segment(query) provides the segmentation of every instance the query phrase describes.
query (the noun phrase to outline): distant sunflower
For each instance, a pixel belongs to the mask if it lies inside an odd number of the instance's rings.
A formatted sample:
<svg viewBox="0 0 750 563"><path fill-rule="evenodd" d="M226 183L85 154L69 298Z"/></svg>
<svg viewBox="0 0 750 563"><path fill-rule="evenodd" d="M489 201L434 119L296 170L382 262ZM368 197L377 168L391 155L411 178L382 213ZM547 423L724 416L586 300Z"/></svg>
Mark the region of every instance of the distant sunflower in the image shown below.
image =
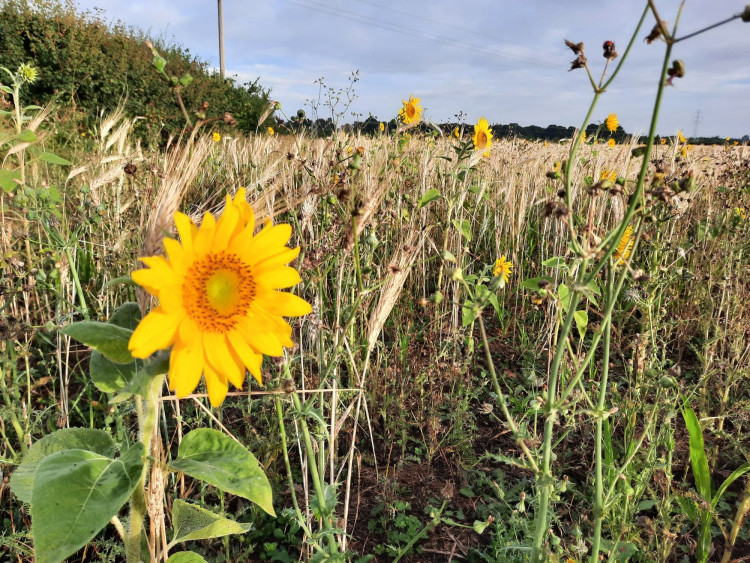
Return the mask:
<svg viewBox="0 0 750 563"><path fill-rule="evenodd" d="M379 125L379 129L381 133L385 131L385 124L382 122L380 122Z"/></svg>
<svg viewBox="0 0 750 563"><path fill-rule="evenodd" d="M472 139L475 149L480 150L489 150L492 145L492 132L486 119L483 116L474 127L474 132Z"/></svg>
<svg viewBox="0 0 750 563"><path fill-rule="evenodd" d="M619 125L619 121L617 115L614 113L610 113L606 119L605 124L607 129L611 132L615 132Z"/></svg>
<svg viewBox="0 0 750 563"><path fill-rule="evenodd" d="M272 136L275 134L275 129L274 131L273 127L269 126L267 129L268 134Z"/></svg>
<svg viewBox="0 0 750 563"><path fill-rule="evenodd" d="M685 143L686 141L686 139L683 134L681 130L678 130L678 141L681 143Z"/></svg>
<svg viewBox="0 0 750 563"><path fill-rule="evenodd" d="M459 127L455 127L452 134L456 139L460 139L460 132Z"/></svg>
<svg viewBox="0 0 750 563"><path fill-rule="evenodd" d="M512 263L506 259L506 255L502 255L499 259L496 260L493 269L493 275L497 277L502 277L506 284L508 283L510 274L513 267Z"/></svg>
<svg viewBox="0 0 750 563"><path fill-rule="evenodd" d="M610 147L614 147L616 144L616 140L615 142L614 138L610 138L608 141L608 146Z"/></svg>
<svg viewBox="0 0 750 563"><path fill-rule="evenodd" d="M254 213L245 199L245 189L240 189L233 200L228 195L224 212L218 221L208 212L198 228L189 217L179 212L175 214L175 223L181 240L164 239L166 255L140 258L149 268L132 272L132 279L159 300L159 305L146 316L135 330L129 342L129 349L135 358L146 358L158 350L172 347L168 374L169 386L180 398L190 394L204 377L211 405L217 406L223 402L230 382L237 388L242 388L247 370L262 384L261 369L263 355L282 356L284 347L293 346L291 326L282 318L306 315L312 310L307 302L293 294L277 291L300 283L298 271L286 265L298 256L300 249L286 247L293 230L287 223L271 226L270 220L256 236Z"/></svg>
<svg viewBox="0 0 750 563"><path fill-rule="evenodd" d="M215 143L217 143L221 141L221 137L220 133L216 132L215 131L212 135L212 138Z"/></svg>
<svg viewBox="0 0 750 563"><path fill-rule="evenodd" d="M634 244L633 233L633 227L629 225L621 238L617 248L614 253L613 257L618 264L622 264L629 257Z"/></svg>
<svg viewBox="0 0 750 563"><path fill-rule="evenodd" d="M408 101L402 99L403 106L399 111L399 118L403 124L409 124L418 123L421 118L423 110L422 106L419 105L420 101L420 98L415 98L411 94Z"/></svg>

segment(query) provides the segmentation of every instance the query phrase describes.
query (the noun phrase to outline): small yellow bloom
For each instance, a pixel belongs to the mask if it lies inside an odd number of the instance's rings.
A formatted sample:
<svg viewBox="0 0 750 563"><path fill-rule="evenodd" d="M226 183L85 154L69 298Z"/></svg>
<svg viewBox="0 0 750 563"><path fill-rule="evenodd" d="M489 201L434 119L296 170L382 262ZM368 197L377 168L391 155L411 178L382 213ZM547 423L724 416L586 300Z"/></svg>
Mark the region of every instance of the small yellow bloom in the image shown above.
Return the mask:
<svg viewBox="0 0 750 563"><path fill-rule="evenodd" d="M460 132L459 127L455 127L452 134L456 139L460 139Z"/></svg>
<svg viewBox="0 0 750 563"><path fill-rule="evenodd" d="M275 134L274 128L269 126L267 130L268 134L272 136Z"/></svg>
<svg viewBox="0 0 750 563"><path fill-rule="evenodd" d="M681 143L685 143L686 141L686 140L681 130L678 130L678 141Z"/></svg>
<svg viewBox="0 0 750 563"><path fill-rule="evenodd" d="M350 155L353 153L353 148L351 146L347 146L346 149L347 154Z"/></svg>
<svg viewBox="0 0 750 563"><path fill-rule="evenodd" d="M743 207L736 207L735 210L735 215L739 217L743 222L747 219L747 212L745 208Z"/></svg>
<svg viewBox="0 0 750 563"><path fill-rule="evenodd" d="M506 259L506 255L502 255L495 263L493 269L493 275L497 277L502 276L503 280L508 283L510 274L513 267L512 263Z"/></svg>
<svg viewBox="0 0 750 563"><path fill-rule="evenodd" d="M605 169L604 171L603 169L601 174L600 179L604 180L606 179L615 182L617 178L617 174L615 170L610 171Z"/></svg>
<svg viewBox="0 0 750 563"><path fill-rule="evenodd" d="M621 238L617 248L614 253L613 257L617 262L617 264L622 264L629 257L634 244L633 233L633 227L629 225Z"/></svg>
<svg viewBox="0 0 750 563"><path fill-rule="evenodd" d="M587 139L587 136L585 131L583 131L581 135L581 141L585 143Z"/></svg>
<svg viewBox="0 0 750 563"><path fill-rule="evenodd" d="M544 141L543 145L545 146L543 147L548 147L548 142L546 141Z"/></svg>
<svg viewBox="0 0 750 563"><path fill-rule="evenodd" d="M221 138L221 135L217 132L213 132L212 137L213 141L216 143L220 142Z"/></svg>
<svg viewBox="0 0 750 563"><path fill-rule="evenodd" d="M616 140L615 142L614 138L610 138L608 141L608 146L610 147L614 147L616 144Z"/></svg>
<svg viewBox="0 0 750 563"><path fill-rule="evenodd" d="M615 132L619 125L619 123L617 115L613 113L610 113L607 118L605 122L606 128L611 132Z"/></svg>
<svg viewBox="0 0 750 563"><path fill-rule="evenodd" d="M660 140L660 144L665 145L667 142L666 138L663 138L663 136Z"/></svg>
<svg viewBox="0 0 750 563"><path fill-rule="evenodd" d="M485 158L489 158L491 156L491 152L488 150L484 152L482 156Z"/></svg>
<svg viewBox="0 0 750 563"><path fill-rule="evenodd" d="M211 213L206 213L200 226L196 226L188 216L178 212L174 218L180 240L164 238L166 255L139 258L148 267L132 273L132 279L160 302L139 324L129 340L128 347L133 357L145 359L158 350L171 348L168 375L169 388L180 398L192 393L203 376L211 404L216 407L224 401L230 384L241 389L248 370L261 385L263 355L282 357L284 347L293 347L291 327L284 318L307 315L311 310L310 305L298 296L280 290L292 287L301 281L299 273L287 264L298 256L300 249L286 246L293 232L289 224L272 225L269 220L259 233L255 233L256 220L243 188L233 198L227 196L224 212L217 221Z"/></svg>
<svg viewBox="0 0 750 563"><path fill-rule="evenodd" d="M411 94L408 101L402 99L403 106L399 111L398 116L402 123L409 124L418 123L421 118L423 110L422 106L419 105L420 101L420 98L415 98Z"/></svg>
<svg viewBox="0 0 750 563"><path fill-rule="evenodd" d="M379 125L379 129L381 133L385 131L385 124L382 122L380 122Z"/></svg>
<svg viewBox="0 0 750 563"><path fill-rule="evenodd" d="M688 146L683 146L681 150L681 153L683 158L687 158L688 150Z"/></svg>
<svg viewBox="0 0 750 563"><path fill-rule="evenodd" d="M480 150L487 150L491 148L492 144L492 132L486 119L483 116L474 127L474 132L472 139L475 149Z"/></svg>
<svg viewBox="0 0 750 563"><path fill-rule="evenodd" d="M558 172L556 171L560 171L561 167L561 163L560 161L556 161L553 165L553 171Z"/></svg>
<svg viewBox="0 0 750 563"><path fill-rule="evenodd" d="M740 143L738 141L734 141L733 144L735 146L736 146Z"/></svg>

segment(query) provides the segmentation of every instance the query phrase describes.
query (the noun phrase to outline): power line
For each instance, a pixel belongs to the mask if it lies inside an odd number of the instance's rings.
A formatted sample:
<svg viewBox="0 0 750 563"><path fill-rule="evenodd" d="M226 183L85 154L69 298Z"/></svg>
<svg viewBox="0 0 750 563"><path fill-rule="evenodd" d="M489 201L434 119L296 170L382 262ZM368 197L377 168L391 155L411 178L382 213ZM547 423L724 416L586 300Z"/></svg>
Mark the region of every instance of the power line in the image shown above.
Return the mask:
<svg viewBox="0 0 750 563"><path fill-rule="evenodd" d="M460 48L480 54L523 62L531 65L558 69L557 65L540 60L486 49L470 43L431 33L426 33L410 27L358 14L350 11L332 7L326 4L312 0L305 1L289 0L282 0L288 3L351 21L421 39L430 40L450 46Z"/></svg>
<svg viewBox="0 0 750 563"><path fill-rule="evenodd" d="M381 5L375 2L371 2L366 0L355 0L359 3L407 16L411 19L416 19L420 20L454 30L470 34L473 36L484 37L500 43L504 43L511 46L527 48L527 45L508 41L505 39L481 32L453 25L436 20L428 18L402 10Z"/></svg>

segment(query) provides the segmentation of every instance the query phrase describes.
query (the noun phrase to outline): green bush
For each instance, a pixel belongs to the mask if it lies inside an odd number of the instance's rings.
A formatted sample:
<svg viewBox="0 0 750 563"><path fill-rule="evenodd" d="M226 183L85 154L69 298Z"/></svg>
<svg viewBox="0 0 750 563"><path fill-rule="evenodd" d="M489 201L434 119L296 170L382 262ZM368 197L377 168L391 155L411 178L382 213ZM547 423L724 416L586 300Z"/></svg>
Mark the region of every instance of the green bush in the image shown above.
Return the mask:
<svg viewBox="0 0 750 563"><path fill-rule="evenodd" d="M122 99L127 98L126 110L130 115L146 117L139 124L143 133L164 128L168 134L185 126L185 120L178 106L170 83L153 68L151 51L145 45L146 37L142 31L126 26L119 22L108 25L101 11L78 12L72 0L4 0L0 5L0 65L15 69L21 62L29 62L40 69L40 79L30 86L26 94L32 102L41 105L53 100L87 119L94 119L100 109L116 107ZM259 118L269 104L269 91L260 86L259 80L240 85L231 79L223 79L181 45L161 45L157 39L156 47L167 60L167 74L179 76L189 73L195 80L181 93L188 111L209 102L206 118L221 117L227 111L236 116L238 129L246 133L255 131Z"/></svg>

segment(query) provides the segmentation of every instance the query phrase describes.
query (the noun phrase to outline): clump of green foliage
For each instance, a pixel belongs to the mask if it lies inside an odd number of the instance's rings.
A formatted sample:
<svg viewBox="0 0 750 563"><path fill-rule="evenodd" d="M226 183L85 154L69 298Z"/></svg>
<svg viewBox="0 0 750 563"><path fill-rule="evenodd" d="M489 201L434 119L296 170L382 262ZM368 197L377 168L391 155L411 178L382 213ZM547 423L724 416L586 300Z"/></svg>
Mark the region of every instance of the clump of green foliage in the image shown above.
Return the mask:
<svg viewBox="0 0 750 563"><path fill-rule="evenodd" d="M27 91L27 97L40 106L53 101L68 107L82 120L91 119L104 108L114 108L125 98L125 110L129 115L146 117L137 125L137 131L143 138L162 129L172 132L184 126L184 118L167 81L160 80L153 68L151 52L145 45L147 38L142 31L128 27L119 22L108 24L100 12L79 12L71 0L7 0L0 5L0 66L14 68L21 62L29 62L39 69L39 78ZM179 45L167 45L155 39L157 47L167 60L171 72L181 76L188 73L195 79L182 96L187 109L197 108L208 102L206 117L220 117L227 111L233 115L241 132L255 131L260 118L269 105L269 91L261 86L258 79L241 85L232 79L223 79L204 62Z"/></svg>

